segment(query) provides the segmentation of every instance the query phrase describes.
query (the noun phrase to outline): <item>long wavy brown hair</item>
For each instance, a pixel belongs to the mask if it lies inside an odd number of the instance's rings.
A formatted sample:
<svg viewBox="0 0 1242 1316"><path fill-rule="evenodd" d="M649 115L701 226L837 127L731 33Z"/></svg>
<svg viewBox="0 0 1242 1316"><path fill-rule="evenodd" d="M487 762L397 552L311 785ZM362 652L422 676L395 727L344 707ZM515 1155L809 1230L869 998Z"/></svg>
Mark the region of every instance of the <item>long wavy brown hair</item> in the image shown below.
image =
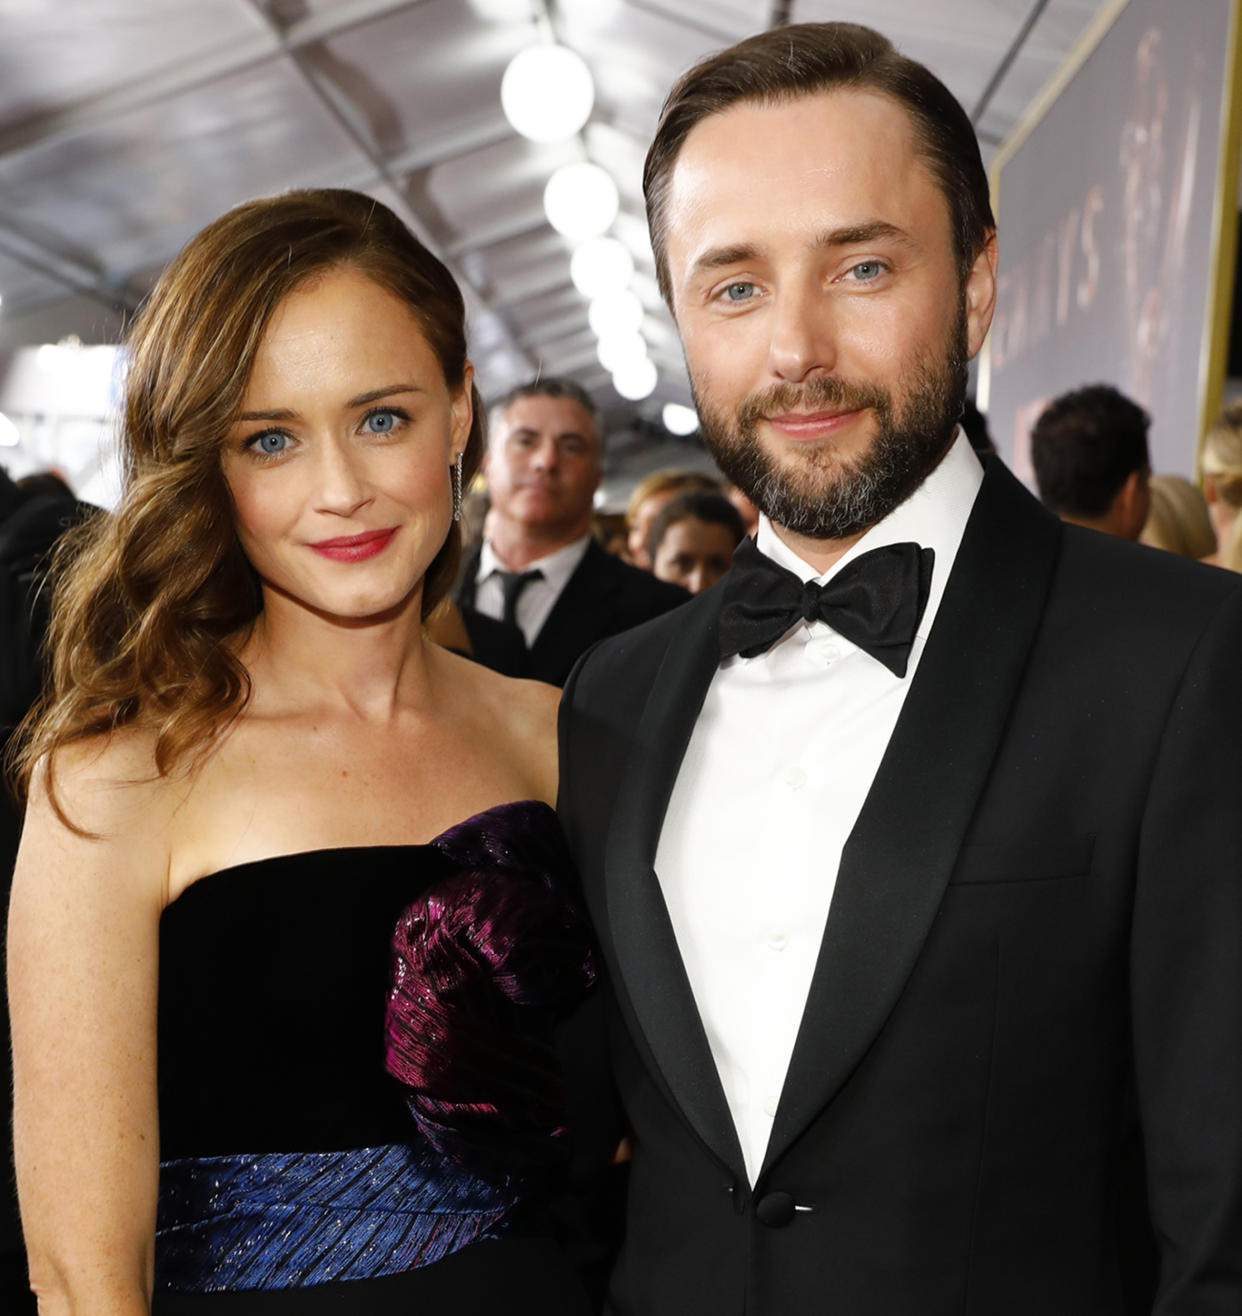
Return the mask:
<svg viewBox="0 0 1242 1316"><path fill-rule="evenodd" d="M467 359L463 300L450 272L387 207L366 195L342 189L300 190L240 205L198 233L165 271L137 318L128 339L130 357L120 434L125 489L114 515L98 517L64 540L54 561L48 687L19 730L13 762L16 786L25 794L35 764L46 761L52 805L68 826L54 786L55 751L68 744L133 723L154 733L154 768L160 776L197 763L246 704L251 683L235 649L263 605L258 583L237 539L232 503L221 469L222 444L242 398L271 311L293 290L329 268L356 268L405 302L436 354L450 390L462 387ZM423 618L447 595L459 562L460 537L456 523L423 579ZM463 482L469 484L483 453L483 407L473 391L474 418L464 458Z"/></svg>

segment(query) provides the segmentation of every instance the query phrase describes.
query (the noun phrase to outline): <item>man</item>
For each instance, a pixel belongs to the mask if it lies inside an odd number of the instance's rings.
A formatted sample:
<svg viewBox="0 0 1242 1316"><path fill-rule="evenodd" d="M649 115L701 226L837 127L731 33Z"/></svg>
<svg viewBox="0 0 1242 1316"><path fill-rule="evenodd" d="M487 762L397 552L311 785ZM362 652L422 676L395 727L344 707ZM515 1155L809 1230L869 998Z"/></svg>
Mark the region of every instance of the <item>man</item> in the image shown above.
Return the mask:
<svg viewBox="0 0 1242 1316"><path fill-rule="evenodd" d="M589 534L594 494L602 477L602 448L593 401L583 388L568 380L547 376L514 390L494 411L485 466L491 498L487 538L480 548L465 555L455 594L458 603L521 628L529 649L528 676L557 685L563 684L575 661L590 645L670 609L687 598L686 593L616 559L599 547Z"/></svg>
<svg viewBox="0 0 1242 1316"><path fill-rule="evenodd" d="M1051 402L1036 422L1031 433L1031 457L1041 502L1064 520L1137 542L1145 523L1150 504L1149 416L1146 411L1110 385L1099 384L1069 392Z"/></svg>
<svg viewBox="0 0 1242 1316"><path fill-rule="evenodd" d="M872 1316L1093 1316L1130 1311L1224 1315L1242 1310L1242 770L1229 727L1242 726L1242 580L1057 522L994 460L984 470L957 429L967 358L979 349L993 312L996 248L986 180L968 118L935 77L864 27L813 23L768 31L693 68L672 92L648 157L645 185L658 273L681 333L706 437L723 469L762 509L757 545L741 544L728 577L682 609L594 649L568 682L562 704L561 810L602 946L614 1073L633 1133L628 1234L610 1286L617 1316L778 1316L807 1311ZM1158 1295L1144 1265L1148 1218L1161 1255ZM1134 1185L1144 1152L1150 1206Z"/></svg>

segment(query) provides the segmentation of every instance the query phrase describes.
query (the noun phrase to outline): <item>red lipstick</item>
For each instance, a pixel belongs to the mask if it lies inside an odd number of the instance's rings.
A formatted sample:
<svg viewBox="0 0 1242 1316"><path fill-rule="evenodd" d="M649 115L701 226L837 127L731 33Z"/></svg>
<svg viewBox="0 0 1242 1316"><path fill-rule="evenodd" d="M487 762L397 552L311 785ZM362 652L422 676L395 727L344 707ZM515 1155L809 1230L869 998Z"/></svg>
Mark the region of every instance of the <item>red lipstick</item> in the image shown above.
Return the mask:
<svg viewBox="0 0 1242 1316"><path fill-rule="evenodd" d="M391 541L396 532L396 527L382 529L310 543L308 546L321 555L335 561L346 562L359 562L374 556L383 551Z"/></svg>

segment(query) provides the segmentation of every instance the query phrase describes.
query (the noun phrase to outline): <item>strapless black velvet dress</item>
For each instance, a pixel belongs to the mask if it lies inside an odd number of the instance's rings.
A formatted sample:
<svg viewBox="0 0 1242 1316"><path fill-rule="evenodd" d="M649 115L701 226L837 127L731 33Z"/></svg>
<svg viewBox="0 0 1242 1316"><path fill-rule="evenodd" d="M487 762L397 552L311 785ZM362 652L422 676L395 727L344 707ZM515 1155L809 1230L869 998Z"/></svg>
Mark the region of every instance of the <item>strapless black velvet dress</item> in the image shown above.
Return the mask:
<svg viewBox="0 0 1242 1316"><path fill-rule="evenodd" d="M553 811L540 802L524 801L488 809L425 845L321 850L243 864L196 881L163 912L160 933L159 1082L161 1165L155 1263L157 1316L196 1312L311 1316L324 1313L587 1313L587 1297L554 1241L545 1208L566 1160L565 1096L552 1041L553 1023L582 997L593 975L588 935L570 900L570 865Z"/></svg>

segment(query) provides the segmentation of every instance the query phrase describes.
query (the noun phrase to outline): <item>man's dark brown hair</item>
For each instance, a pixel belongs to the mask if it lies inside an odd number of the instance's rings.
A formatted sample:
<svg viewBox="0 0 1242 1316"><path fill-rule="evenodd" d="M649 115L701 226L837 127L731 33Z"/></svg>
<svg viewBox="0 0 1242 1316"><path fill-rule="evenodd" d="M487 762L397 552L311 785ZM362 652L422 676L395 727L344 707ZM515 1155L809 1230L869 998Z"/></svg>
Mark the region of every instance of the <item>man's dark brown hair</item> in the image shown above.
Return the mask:
<svg viewBox="0 0 1242 1316"><path fill-rule="evenodd" d="M776 104L831 90L862 90L888 96L908 111L917 142L946 199L952 222L956 262L963 281L994 225L989 190L973 126L959 102L926 67L898 53L887 38L862 25L829 22L788 25L763 32L700 62L682 77L668 96L644 167L644 192L659 284L665 300L672 306L665 237L667 195L675 163L687 136L700 121L740 103Z"/></svg>

